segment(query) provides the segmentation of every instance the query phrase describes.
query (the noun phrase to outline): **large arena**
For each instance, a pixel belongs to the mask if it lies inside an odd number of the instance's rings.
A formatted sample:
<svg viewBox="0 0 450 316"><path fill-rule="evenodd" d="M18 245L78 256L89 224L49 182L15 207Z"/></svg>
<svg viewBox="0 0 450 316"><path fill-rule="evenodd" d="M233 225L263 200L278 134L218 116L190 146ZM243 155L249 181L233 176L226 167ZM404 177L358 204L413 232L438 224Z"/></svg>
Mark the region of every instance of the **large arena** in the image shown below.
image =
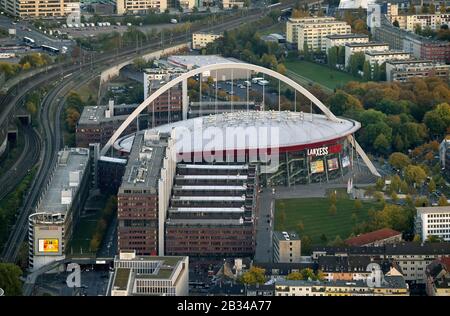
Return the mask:
<svg viewBox="0 0 450 316"><path fill-rule="evenodd" d="M351 137L360 127L360 123L352 120L339 118L338 121L332 121L324 115L285 111L249 111L241 112L225 113L190 119L156 127L151 131L163 133L174 131L176 136L175 142L178 162L191 163L256 163L259 167L261 182L267 185L290 185L315 182L325 182L329 180L344 176L352 166L353 154L353 147L351 143ZM124 155L130 152L135 135L127 135L115 142L113 147Z"/></svg>

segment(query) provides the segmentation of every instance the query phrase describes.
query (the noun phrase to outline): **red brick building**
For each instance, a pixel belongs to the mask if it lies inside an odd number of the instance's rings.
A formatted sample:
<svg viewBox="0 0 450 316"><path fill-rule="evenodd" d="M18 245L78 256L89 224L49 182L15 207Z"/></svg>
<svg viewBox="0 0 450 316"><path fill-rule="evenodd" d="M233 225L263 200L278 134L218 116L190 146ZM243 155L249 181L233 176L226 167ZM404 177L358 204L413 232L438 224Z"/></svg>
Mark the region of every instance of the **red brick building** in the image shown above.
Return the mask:
<svg viewBox="0 0 450 316"><path fill-rule="evenodd" d="M422 59L427 59L436 62L446 63L450 63L450 42L442 41L424 41L420 47L420 55Z"/></svg>

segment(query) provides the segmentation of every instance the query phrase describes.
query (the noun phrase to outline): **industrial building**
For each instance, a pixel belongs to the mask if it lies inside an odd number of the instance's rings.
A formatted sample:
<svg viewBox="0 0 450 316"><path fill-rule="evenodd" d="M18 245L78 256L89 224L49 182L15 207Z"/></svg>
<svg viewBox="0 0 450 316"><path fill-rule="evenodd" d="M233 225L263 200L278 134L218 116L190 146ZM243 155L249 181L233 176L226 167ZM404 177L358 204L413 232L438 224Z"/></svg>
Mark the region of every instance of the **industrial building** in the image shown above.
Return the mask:
<svg viewBox="0 0 450 316"><path fill-rule="evenodd" d="M188 257L152 256L137 256L135 251L121 251L114 259L114 271L110 278L107 296L188 296L189 292L189 262Z"/></svg>
<svg viewBox="0 0 450 316"><path fill-rule="evenodd" d="M73 231L76 226L88 194L90 185L90 161L89 150L85 148L69 148L59 152L57 163L51 173L50 181L43 188L42 194L35 210L29 217L29 265L31 272L47 264L65 258L65 254L69 251L69 246Z"/></svg>

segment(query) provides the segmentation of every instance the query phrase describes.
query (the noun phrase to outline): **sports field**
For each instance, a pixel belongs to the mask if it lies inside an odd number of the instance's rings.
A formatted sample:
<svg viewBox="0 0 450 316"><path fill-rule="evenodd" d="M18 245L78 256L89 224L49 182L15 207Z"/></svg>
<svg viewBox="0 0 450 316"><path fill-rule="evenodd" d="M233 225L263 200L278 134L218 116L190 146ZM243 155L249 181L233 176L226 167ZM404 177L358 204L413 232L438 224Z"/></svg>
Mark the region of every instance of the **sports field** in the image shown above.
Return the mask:
<svg viewBox="0 0 450 316"><path fill-rule="evenodd" d="M313 245L323 245L330 241L333 241L338 234L344 240L351 234L353 225L364 221L368 218L368 210L373 207L376 211L381 208L378 204L369 202L363 202L361 209L355 211L355 200L338 198L336 204L337 211L334 215L329 212L330 206L330 202L328 198L300 198L298 199L281 199L276 201L275 208L275 230L282 231L294 231L298 233L302 236L306 235L310 237ZM322 233L326 235L327 241L321 240ZM282 216L284 208L285 219L283 224ZM351 215L356 212L356 219ZM302 222L303 230L299 230Z"/></svg>
<svg viewBox="0 0 450 316"><path fill-rule="evenodd" d="M311 62L305 61L296 61L292 62L286 62L285 65L288 70L287 76L297 75L318 84L326 87L332 90L336 88L344 85L350 81L362 81L362 79L340 71L332 69L325 65L322 65Z"/></svg>

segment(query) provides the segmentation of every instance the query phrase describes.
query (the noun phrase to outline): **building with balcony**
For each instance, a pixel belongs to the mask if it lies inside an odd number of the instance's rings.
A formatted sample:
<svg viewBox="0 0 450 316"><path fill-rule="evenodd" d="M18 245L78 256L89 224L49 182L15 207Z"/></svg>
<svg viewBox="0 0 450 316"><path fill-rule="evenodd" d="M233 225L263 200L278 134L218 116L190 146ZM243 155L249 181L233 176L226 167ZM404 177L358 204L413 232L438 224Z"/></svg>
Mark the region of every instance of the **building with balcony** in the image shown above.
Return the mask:
<svg viewBox="0 0 450 316"><path fill-rule="evenodd" d="M386 81L396 81L403 82L407 81L412 78L425 77L439 77L446 81L448 81L450 77L450 65L436 63L430 60L392 60L386 62Z"/></svg>
<svg viewBox="0 0 450 316"><path fill-rule="evenodd" d="M358 53L365 53L370 51L374 51L383 52L389 51L389 46L387 43L375 42L370 42L366 43L354 43L346 44L345 47L345 67L348 67L350 60L350 58L353 54Z"/></svg>
<svg viewBox="0 0 450 316"><path fill-rule="evenodd" d="M325 37L326 45L326 49L327 53L328 51L331 47L343 47L347 44L354 43L368 43L369 41L369 36L366 34L331 34L333 35L328 35Z"/></svg>
<svg viewBox="0 0 450 316"><path fill-rule="evenodd" d="M164 12L168 7L167 0L117 0L116 4L117 14L122 15L127 13L134 14L139 14L151 12Z"/></svg>
<svg viewBox="0 0 450 316"><path fill-rule="evenodd" d="M217 39L223 36L220 34L208 32L196 32L192 34L192 49L196 49L197 50L202 48L206 48L207 44L214 42Z"/></svg>
<svg viewBox="0 0 450 316"><path fill-rule="evenodd" d="M37 0L28 0L24 1L18 0L2 0L0 3L0 9L1 9L14 16L22 18L43 18L62 17L71 15L79 17L80 15L80 1L64 0L49 0L44 2Z"/></svg>

